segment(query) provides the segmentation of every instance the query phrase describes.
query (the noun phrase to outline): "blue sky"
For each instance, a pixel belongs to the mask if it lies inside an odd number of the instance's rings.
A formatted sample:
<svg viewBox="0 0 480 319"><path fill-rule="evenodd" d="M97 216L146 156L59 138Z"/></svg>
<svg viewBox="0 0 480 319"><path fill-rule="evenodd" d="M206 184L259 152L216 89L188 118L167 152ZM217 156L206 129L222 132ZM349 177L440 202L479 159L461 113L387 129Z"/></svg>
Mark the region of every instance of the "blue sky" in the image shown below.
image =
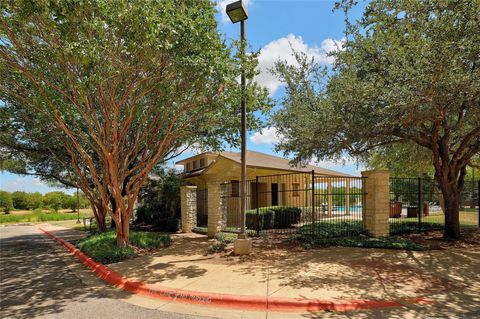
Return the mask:
<svg viewBox="0 0 480 319"><path fill-rule="evenodd" d="M307 1L281 0L249 0L245 1L250 15L246 25L246 33L249 46L254 50L260 50L259 63L260 75L256 80L269 89L273 98L278 101L282 96L283 90L281 85L268 71L276 60L281 59L293 62L291 55L291 48L306 53L320 63L327 64L332 63L331 57L326 57L326 52L334 50L341 44L344 28L344 16L342 11L332 12L335 1L311 0ZM43 183L35 177L29 176L23 176L7 173L0 173L0 189L8 191L24 190L29 192L38 191L43 193L57 189ZM261 132L248 132L247 143L247 149L282 156L273 152L274 144L278 139L275 128L269 128ZM234 0L221 0L217 6L220 11L216 17L219 24L219 30L228 39L239 39L239 25L231 23L223 12L226 5ZM351 174L358 175L361 169L353 161L346 159L346 166L340 163L320 162L319 166ZM363 4L353 11L350 17L356 17L362 12ZM178 157L175 161L193 155L193 152L187 152ZM227 148L227 150L238 151L235 149ZM74 189L66 191L72 193ZM174 165L174 160L170 165Z"/></svg>

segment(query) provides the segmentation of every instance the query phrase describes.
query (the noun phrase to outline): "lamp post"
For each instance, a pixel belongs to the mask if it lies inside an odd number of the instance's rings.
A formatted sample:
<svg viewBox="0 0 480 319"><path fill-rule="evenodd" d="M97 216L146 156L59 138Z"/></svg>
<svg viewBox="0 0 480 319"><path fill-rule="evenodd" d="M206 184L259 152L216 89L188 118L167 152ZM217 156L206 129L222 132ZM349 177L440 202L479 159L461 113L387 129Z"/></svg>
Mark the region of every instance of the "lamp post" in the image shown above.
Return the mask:
<svg viewBox="0 0 480 319"><path fill-rule="evenodd" d="M79 217L80 202L79 197L79 190L77 186L77 219L76 223L78 224L81 223Z"/></svg>
<svg viewBox="0 0 480 319"><path fill-rule="evenodd" d="M246 45L245 34L245 20L248 19L248 14L241 0L227 5L226 12L233 24L234 23L240 22L241 50L241 107L241 165L240 188L241 227L241 231L235 244L235 252L238 254L242 254L251 252L251 240L248 241L245 229L246 213L246 193L247 189L246 184L246 92L245 88L246 84L244 67L245 59L245 49ZM238 250L236 246L240 247Z"/></svg>

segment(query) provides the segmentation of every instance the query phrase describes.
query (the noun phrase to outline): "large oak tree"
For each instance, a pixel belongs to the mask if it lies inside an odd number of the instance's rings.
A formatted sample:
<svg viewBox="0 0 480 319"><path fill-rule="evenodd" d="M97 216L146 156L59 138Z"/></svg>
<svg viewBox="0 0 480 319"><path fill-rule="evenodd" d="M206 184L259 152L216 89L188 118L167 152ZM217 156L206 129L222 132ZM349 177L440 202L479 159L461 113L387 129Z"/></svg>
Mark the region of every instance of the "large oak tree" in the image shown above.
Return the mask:
<svg viewBox="0 0 480 319"><path fill-rule="evenodd" d="M445 237L460 237L459 218L459 200L464 184L467 166L480 150L480 2L473 0L441 1L375 0L367 5L362 17L357 21L347 23L346 39L342 49L333 54L336 62L332 70L324 70L301 54L297 54L298 66L290 66L283 62L277 63L275 71L286 84L286 96L283 101L283 108L273 116L275 125L284 138L277 148L294 154L297 161L309 161L312 156L321 159L333 159L349 154L355 156L367 156L370 151L389 144L410 143L409 149L420 148L430 155L436 180L445 200ZM340 6L348 13L353 1L344 1Z"/></svg>
<svg viewBox="0 0 480 319"><path fill-rule="evenodd" d="M2 102L2 132L8 136L10 145L2 145L5 149L18 151L23 144L32 152L40 151L50 156L54 164L48 167L49 172L57 164L65 175L74 174L68 178L79 186L92 204L98 222L102 222L102 213L111 215L116 224L118 245L128 245L129 222L140 191L147 181L149 173L154 166L184 146L195 142L215 148L221 146L222 141L235 142L238 136L239 86L235 79L239 74L238 61L219 35L214 15L214 6L210 1L138 0L134 1L86 0L33 0L27 1L3 1L0 10L0 98ZM250 111L266 107L266 93L253 84L248 87ZM250 55L244 65L249 77L253 76L255 55ZM21 153L32 160L32 156L26 151ZM32 162L45 163L45 159L37 160ZM250 117L250 124L255 125L255 121Z"/></svg>

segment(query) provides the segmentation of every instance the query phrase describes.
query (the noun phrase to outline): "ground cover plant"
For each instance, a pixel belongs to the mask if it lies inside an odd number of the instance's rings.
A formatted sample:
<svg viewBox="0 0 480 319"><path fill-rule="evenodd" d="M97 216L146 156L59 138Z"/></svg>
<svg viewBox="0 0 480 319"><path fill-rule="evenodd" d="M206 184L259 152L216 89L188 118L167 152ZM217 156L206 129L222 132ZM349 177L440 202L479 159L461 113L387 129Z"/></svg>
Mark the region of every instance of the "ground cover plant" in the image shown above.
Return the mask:
<svg viewBox="0 0 480 319"><path fill-rule="evenodd" d="M395 236L375 238L364 236L359 236L355 237L331 238L321 238L301 237L300 240L305 247L320 247L335 246L350 247L373 248L391 249L412 250L424 250L423 246L405 238Z"/></svg>
<svg viewBox="0 0 480 319"><path fill-rule="evenodd" d="M107 231L93 234L85 238L78 241L77 244L80 250L95 260L102 263L112 263L127 259L138 255L138 248L143 249L152 249L167 246L171 244L171 239L169 235L152 232L138 232L132 231L130 234L130 245L124 247L116 245L116 231Z"/></svg>

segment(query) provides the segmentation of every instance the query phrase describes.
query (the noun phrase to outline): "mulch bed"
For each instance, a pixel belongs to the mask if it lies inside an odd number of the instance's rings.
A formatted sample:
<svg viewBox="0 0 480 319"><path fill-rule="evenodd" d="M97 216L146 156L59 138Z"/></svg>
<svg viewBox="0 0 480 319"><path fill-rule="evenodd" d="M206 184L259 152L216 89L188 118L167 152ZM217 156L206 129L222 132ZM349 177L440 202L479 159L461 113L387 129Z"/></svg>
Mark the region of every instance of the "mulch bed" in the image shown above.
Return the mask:
<svg viewBox="0 0 480 319"><path fill-rule="evenodd" d="M471 249L478 250L480 246L480 228L471 228L469 229L461 229L461 239L457 240L447 239L443 238L443 231L429 231L424 233L418 234L412 234L403 236L423 246L427 249L431 249L435 250L442 249Z"/></svg>

